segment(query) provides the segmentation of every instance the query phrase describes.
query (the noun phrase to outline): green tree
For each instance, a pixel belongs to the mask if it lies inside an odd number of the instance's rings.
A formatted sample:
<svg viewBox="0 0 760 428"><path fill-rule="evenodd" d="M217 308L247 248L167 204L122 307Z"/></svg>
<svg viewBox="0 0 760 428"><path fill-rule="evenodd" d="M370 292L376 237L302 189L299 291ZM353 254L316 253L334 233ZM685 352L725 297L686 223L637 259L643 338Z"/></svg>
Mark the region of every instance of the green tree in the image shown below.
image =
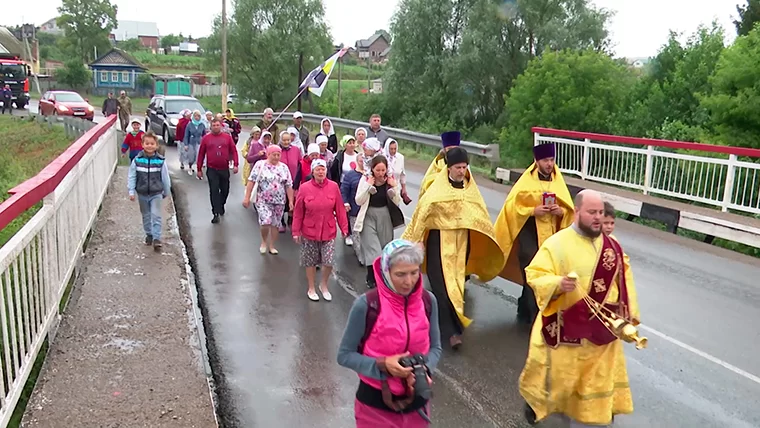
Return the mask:
<svg viewBox="0 0 760 428"><path fill-rule="evenodd" d="M324 8L320 0L239 0L234 5L234 9L228 23L227 47L228 69L231 83L242 98L262 100L269 106L276 107L285 103L295 96L299 84L298 79L299 56L304 57L304 75L333 53L332 44L324 15ZM208 61L219 63L221 54L221 21L218 17L214 23L214 30L207 43Z"/></svg>
<svg viewBox="0 0 760 428"><path fill-rule="evenodd" d="M57 25L64 29L67 46L84 62L94 59L96 49L101 53L110 43L107 36L117 23L116 17L117 7L111 4L109 0L62 0L62 5L57 9L61 15L57 18Z"/></svg>
<svg viewBox="0 0 760 428"><path fill-rule="evenodd" d="M147 51L149 49L143 46L139 39L133 38L134 39L129 39L118 43L118 47L123 50L129 52Z"/></svg>
<svg viewBox="0 0 760 428"><path fill-rule="evenodd" d="M162 36L160 42L162 48L167 49L171 48L171 46L178 46L183 40L180 36L172 34L167 34L169 35Z"/></svg>
<svg viewBox="0 0 760 428"><path fill-rule="evenodd" d="M57 81L74 89L80 89L90 82L91 78L91 73L80 59L72 59L64 63L64 68L57 69L55 75Z"/></svg>
<svg viewBox="0 0 760 428"><path fill-rule="evenodd" d="M737 5L736 8L739 16L738 19L733 21L739 36L747 35L754 27L757 22L760 21L760 0L747 0L745 6Z"/></svg>
<svg viewBox="0 0 760 428"><path fill-rule="evenodd" d="M711 113L712 123L718 134L718 139L726 145L760 148L760 91L760 87L757 83L760 79L760 27L756 27L745 36L738 37L733 45L723 51L714 74L709 81L712 86L712 94L702 97L702 105Z"/></svg>
<svg viewBox="0 0 760 428"><path fill-rule="evenodd" d="M394 37L393 50L387 74L389 101L399 112L398 116L416 123L435 121L460 127L474 128L481 124L495 123L504 110L504 98L518 75L524 71L530 58L549 50L576 49L590 49L601 52L606 51L609 43L606 27L610 12L593 7L589 0L450 0L446 1L426 0L403 0L391 24L391 31Z"/></svg>
<svg viewBox="0 0 760 428"><path fill-rule="evenodd" d="M388 82L387 87L390 111L394 113L388 120L392 122L403 116L406 120L419 122L437 118L445 121L453 116L457 108L455 100L458 94L451 84L451 75L454 55L458 51L466 21L466 12L475 0L457 0L445 1L423 0L401 0L391 23L391 32L393 36L393 50L390 58L386 75Z"/></svg>
<svg viewBox="0 0 760 428"><path fill-rule="evenodd" d="M618 132L630 135L657 138L680 138L700 136L700 142L706 135L703 128L708 127L710 120L708 112L700 105L699 95L708 95L713 91L710 81L724 48L724 34L721 27L714 22L711 27L700 26L687 40L685 44L679 42L679 34L671 32L667 43L661 49L650 65L650 72L641 79L629 95L627 114L620 116Z"/></svg>
<svg viewBox="0 0 760 428"><path fill-rule="evenodd" d="M526 71L517 78L506 102L507 127L502 130L501 152L506 159L523 164L531 160L532 135L530 127L539 126L582 131L608 133L613 131L616 118L623 110L626 97L633 83L634 75L628 68L604 54L593 51L564 51L546 53L531 61Z"/></svg>

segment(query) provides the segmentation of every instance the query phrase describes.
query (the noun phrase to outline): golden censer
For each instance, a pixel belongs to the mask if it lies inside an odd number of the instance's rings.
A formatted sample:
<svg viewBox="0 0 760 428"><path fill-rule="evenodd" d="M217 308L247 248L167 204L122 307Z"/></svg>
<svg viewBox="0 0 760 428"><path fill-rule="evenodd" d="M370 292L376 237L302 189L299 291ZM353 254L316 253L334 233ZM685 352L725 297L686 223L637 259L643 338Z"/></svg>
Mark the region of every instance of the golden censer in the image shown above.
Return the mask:
<svg viewBox="0 0 760 428"><path fill-rule="evenodd" d="M637 327L633 323L633 322L622 317L591 298L584 290L580 290L584 294L583 299L591 311L605 326L609 331L623 341L630 343L635 343L636 349L640 350L646 348L648 343L647 337L640 337ZM578 277L577 273L571 272L566 276L577 281Z"/></svg>

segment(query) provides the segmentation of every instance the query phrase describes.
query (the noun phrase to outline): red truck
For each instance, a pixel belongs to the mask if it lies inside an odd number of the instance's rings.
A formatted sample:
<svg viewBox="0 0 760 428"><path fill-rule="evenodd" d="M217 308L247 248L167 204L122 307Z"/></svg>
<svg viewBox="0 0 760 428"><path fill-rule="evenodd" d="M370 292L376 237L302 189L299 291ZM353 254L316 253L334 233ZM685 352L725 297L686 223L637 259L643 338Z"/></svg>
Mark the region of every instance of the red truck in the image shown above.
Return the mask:
<svg viewBox="0 0 760 428"><path fill-rule="evenodd" d="M0 54L0 87L4 87L8 83L12 91L12 102L17 109L22 109L29 103L30 97L30 87L31 67L17 56L5 54Z"/></svg>

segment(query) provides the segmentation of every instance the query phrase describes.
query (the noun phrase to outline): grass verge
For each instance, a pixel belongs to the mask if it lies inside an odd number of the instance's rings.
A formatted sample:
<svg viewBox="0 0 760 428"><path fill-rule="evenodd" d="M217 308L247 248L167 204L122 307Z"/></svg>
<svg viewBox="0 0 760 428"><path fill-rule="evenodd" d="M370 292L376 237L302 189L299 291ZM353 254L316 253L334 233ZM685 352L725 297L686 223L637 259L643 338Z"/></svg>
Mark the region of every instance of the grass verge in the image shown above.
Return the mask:
<svg viewBox="0 0 760 428"><path fill-rule="evenodd" d="M41 124L27 118L4 116L0 116L0 133L3 137L0 143L0 202L4 201L10 197L8 191L19 184L35 175L50 162L64 151L73 141L66 136L63 127ZM42 204L38 204L25 212L0 231L0 246L4 245L40 208Z"/></svg>

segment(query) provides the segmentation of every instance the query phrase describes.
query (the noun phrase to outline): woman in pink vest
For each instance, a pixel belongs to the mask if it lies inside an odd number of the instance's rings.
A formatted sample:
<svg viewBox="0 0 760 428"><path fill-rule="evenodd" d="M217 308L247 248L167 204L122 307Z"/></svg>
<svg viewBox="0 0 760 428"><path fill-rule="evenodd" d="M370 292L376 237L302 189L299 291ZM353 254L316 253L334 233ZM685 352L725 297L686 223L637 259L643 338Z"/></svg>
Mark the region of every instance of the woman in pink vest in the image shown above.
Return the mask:
<svg viewBox="0 0 760 428"><path fill-rule="evenodd" d="M310 164L312 178L300 186L296 199L296 203L293 211L294 217L292 227L292 235L295 242L301 245L300 262L301 266L306 268L308 287L307 295L311 301L320 301L315 287L316 267L321 266L322 276L319 287L323 297L327 302L331 301L332 297L328 289L328 283L334 262L335 247L334 243L337 232L336 222L344 236L348 235L348 219L339 188L335 182L327 179L327 163L321 159L314 159Z"/></svg>
<svg viewBox="0 0 760 428"><path fill-rule="evenodd" d="M421 355L426 362L427 384L431 385L430 374L438 364L442 352L438 322L437 303L433 294L423 288L420 267L425 257L423 247L405 240L397 239L386 245L381 254L374 262L377 288L357 298L352 307L338 353L338 363L357 372L360 380L355 403L356 428L392 427L397 428L427 428L430 424L428 400L415 392L415 376L411 367L404 367L401 360Z"/></svg>

